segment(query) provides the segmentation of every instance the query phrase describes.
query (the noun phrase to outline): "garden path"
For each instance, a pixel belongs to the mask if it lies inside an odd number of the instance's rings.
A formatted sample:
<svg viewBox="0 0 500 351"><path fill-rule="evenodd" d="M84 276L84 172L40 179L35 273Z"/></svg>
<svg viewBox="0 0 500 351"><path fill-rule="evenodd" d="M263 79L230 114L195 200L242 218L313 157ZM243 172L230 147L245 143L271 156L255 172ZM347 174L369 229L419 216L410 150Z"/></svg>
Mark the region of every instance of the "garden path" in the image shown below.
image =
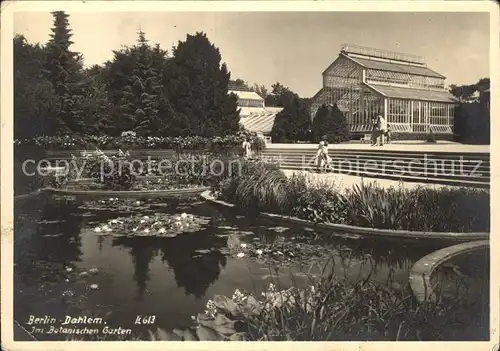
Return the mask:
<svg viewBox="0 0 500 351"><path fill-rule="evenodd" d="M323 184L331 184L332 187L337 187L340 189L350 189L355 184L361 184L362 182L369 183L375 182L380 186L386 188L402 186L407 189L412 189L419 186L436 189L446 187L452 187L452 186L437 184L431 184L412 182L402 182L394 180L384 179L365 178L357 176L331 173L317 173L305 171L300 171L281 169L289 177L296 173L305 173L314 182L320 182Z"/></svg>

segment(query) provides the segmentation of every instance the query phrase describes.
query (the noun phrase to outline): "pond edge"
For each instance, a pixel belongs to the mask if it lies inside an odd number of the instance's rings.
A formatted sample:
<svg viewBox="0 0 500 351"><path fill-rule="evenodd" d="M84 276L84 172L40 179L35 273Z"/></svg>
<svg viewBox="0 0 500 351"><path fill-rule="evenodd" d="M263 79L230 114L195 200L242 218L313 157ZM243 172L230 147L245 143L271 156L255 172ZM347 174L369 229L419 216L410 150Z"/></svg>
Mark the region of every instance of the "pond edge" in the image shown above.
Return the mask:
<svg viewBox="0 0 500 351"><path fill-rule="evenodd" d="M489 240L480 240L476 241L458 244L441 249L423 257L412 266L409 276L409 282L413 294L419 303L423 303L427 301L433 301L436 297L435 293L436 285L432 285L432 276L438 267L455 257L468 253L488 248L490 247Z"/></svg>
<svg viewBox="0 0 500 351"><path fill-rule="evenodd" d="M28 199L43 193L46 193L52 195L77 196L111 197L124 198L143 198L166 197L173 196L194 195L198 195L208 190L210 187L186 188L181 189L159 190L119 191L109 190L76 190L56 189L48 187L49 188L42 188L28 194L25 194L14 196L14 200Z"/></svg>
<svg viewBox="0 0 500 351"><path fill-rule="evenodd" d="M300 219L296 217L267 213L260 213L259 217L270 220L276 223L283 224L292 224L301 226L307 228L332 231L332 235L352 237L357 239L362 237L369 238L397 238L419 240L435 240L458 241L466 241L489 240L489 233L481 232L460 233L444 232L429 232L417 231L395 230L372 228L329 223L317 223L307 220ZM210 189L199 194L203 199L213 204L234 209L235 205L227 202L215 199L211 194Z"/></svg>

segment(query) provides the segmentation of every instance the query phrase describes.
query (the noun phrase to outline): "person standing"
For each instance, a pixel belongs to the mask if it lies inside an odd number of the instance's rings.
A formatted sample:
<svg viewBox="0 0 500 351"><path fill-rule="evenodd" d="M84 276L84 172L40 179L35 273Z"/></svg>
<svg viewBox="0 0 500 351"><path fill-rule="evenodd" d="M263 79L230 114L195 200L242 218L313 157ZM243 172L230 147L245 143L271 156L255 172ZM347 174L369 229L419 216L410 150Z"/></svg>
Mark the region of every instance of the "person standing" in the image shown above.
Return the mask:
<svg viewBox="0 0 500 351"><path fill-rule="evenodd" d="M380 119L381 115L379 113L377 116L372 119L372 145L370 146L375 146L377 143L380 130Z"/></svg>
<svg viewBox="0 0 500 351"><path fill-rule="evenodd" d="M379 141L379 145L382 146L384 145L384 141L387 131L387 121L381 114L380 116L380 131L379 135L380 139Z"/></svg>
<svg viewBox="0 0 500 351"><path fill-rule="evenodd" d="M245 159L249 159L251 156L251 144L248 137L243 141L242 147L243 151L243 156Z"/></svg>

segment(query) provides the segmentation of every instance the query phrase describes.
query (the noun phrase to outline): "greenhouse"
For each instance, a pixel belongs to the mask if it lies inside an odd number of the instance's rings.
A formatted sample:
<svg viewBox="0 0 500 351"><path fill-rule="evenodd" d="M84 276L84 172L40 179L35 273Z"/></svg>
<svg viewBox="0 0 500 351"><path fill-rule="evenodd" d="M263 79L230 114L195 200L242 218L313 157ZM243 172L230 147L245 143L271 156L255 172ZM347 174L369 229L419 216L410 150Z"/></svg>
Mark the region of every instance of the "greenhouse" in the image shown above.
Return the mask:
<svg viewBox="0 0 500 351"><path fill-rule="evenodd" d="M379 113L385 117L393 133L427 134L431 133L449 135L453 134L453 122L456 100L445 88L445 77L427 67L424 58L416 56L391 52L351 45L343 45L338 58L323 72L323 88L313 97L311 107L311 118L313 118L320 106L324 104L331 105L335 104L345 115L352 133L357 134L371 132L371 120Z"/></svg>

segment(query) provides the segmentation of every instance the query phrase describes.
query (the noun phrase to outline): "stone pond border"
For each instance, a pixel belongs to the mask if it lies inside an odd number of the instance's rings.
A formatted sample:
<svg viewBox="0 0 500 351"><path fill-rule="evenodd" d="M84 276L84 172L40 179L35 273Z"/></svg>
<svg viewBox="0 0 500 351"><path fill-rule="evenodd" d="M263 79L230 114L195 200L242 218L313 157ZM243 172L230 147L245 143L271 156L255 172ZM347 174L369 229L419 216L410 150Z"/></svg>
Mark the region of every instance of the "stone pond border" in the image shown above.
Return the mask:
<svg viewBox="0 0 500 351"><path fill-rule="evenodd" d="M273 221L278 224L287 225L287 224L298 225L307 228L325 230L331 231L333 235L355 239L366 238L383 238L402 239L425 240L464 241L489 240L489 233L478 232L472 233L425 232L421 231L410 231L382 229L353 226L329 223L318 223L293 217L268 213L260 213L258 217ZM234 209L235 205L216 199L211 195L211 191L207 190L199 194L203 199L213 204Z"/></svg>
<svg viewBox="0 0 500 351"><path fill-rule="evenodd" d="M203 192L207 191L210 187L199 187L197 188L171 189L169 190L151 190L129 191L99 190L72 190L48 188L39 189L31 193L22 195L14 196L14 200L28 199L37 195L42 194L69 196L81 196L102 197L125 198L163 198L168 197L189 196L198 195Z"/></svg>
<svg viewBox="0 0 500 351"><path fill-rule="evenodd" d="M458 256L476 251L483 250L490 247L489 240L481 240L458 244L441 249L423 257L412 266L409 276L409 281L411 289L418 302L421 303L434 300L436 296L434 293L437 285L432 283L432 277L437 268L446 262Z"/></svg>

